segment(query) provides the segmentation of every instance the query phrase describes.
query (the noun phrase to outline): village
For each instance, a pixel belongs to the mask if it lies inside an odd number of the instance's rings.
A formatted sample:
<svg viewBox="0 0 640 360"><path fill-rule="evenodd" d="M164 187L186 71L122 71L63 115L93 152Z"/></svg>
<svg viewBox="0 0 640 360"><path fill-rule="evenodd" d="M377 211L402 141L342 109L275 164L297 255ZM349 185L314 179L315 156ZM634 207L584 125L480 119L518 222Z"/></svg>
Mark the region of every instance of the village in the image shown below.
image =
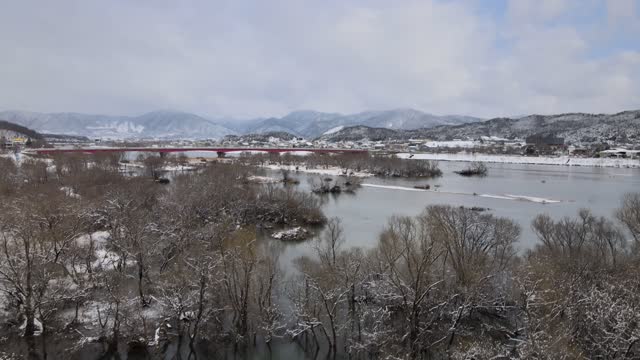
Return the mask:
<svg viewBox="0 0 640 360"><path fill-rule="evenodd" d="M455 154L464 153L471 154L504 155L531 157L611 158L636 160L640 158L640 144L619 144L614 142L584 145L567 143L563 138L551 136L530 136L524 139L508 139L492 136L484 136L474 139L453 139L449 141L436 141L428 139L416 139L402 140L388 139L373 141L368 139L334 142L321 139L307 139L286 133L267 133L265 134L252 134L240 136L232 135L219 139L182 139L178 140L162 139L91 139L75 136L45 136L43 140L50 147L66 148L71 147L85 148L150 146L155 147L181 147L278 148L321 149L325 148L363 150L378 154L421 153L444 154ZM0 147L5 151L17 151L31 147L41 146L43 142L36 142L26 135L6 130L0 130Z"/></svg>

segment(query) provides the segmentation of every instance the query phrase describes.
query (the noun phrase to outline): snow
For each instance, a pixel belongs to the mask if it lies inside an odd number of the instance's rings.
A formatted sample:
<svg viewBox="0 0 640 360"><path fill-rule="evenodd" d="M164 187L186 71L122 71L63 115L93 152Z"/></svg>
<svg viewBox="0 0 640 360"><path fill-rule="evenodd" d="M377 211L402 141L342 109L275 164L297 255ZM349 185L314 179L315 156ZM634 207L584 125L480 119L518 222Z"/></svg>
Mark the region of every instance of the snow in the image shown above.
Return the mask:
<svg viewBox="0 0 640 360"><path fill-rule="evenodd" d="M409 191L424 192L429 191L431 190L413 188L398 186L387 185L367 184L361 184L362 186L367 187L376 188L389 189L396 190Z"/></svg>
<svg viewBox="0 0 640 360"><path fill-rule="evenodd" d="M96 249L95 254L97 260L92 263L92 267L96 268L105 267L106 264L112 267L116 266L120 261L120 256L113 252L109 251L105 249ZM126 266L130 263L128 260Z"/></svg>
<svg viewBox="0 0 640 360"><path fill-rule="evenodd" d="M454 140L452 141L430 141L422 144L425 146L434 148L445 147L453 147L468 148L480 146L480 143L474 141Z"/></svg>
<svg viewBox="0 0 640 360"><path fill-rule="evenodd" d="M23 156L21 156L21 153L2 153L4 154L0 154L0 158L1 157L7 158L13 160L16 165L19 166L21 165L23 158Z"/></svg>
<svg viewBox="0 0 640 360"><path fill-rule="evenodd" d="M144 165L137 163L130 162L128 163L122 163L121 161L120 166L124 168L126 167L131 168L131 167L140 168L144 168Z"/></svg>
<svg viewBox="0 0 640 360"><path fill-rule="evenodd" d="M66 196L73 198L79 199L81 196L74 191L71 187L63 186L64 187L60 187L60 190L65 193Z"/></svg>
<svg viewBox="0 0 640 360"><path fill-rule="evenodd" d="M313 152L301 150L299 151L293 151L285 153L288 154L299 156L307 156L311 154L313 154Z"/></svg>
<svg viewBox="0 0 640 360"><path fill-rule="evenodd" d="M155 331L153 343L149 345L151 345L154 346L158 344L160 340L160 335L161 327L157 327Z"/></svg>
<svg viewBox="0 0 640 360"><path fill-rule="evenodd" d="M34 332L34 336L40 336L42 333L42 324L36 317L34 320L34 325L35 329ZM24 321L19 328L21 330L25 330L26 328L27 320L26 317Z"/></svg>
<svg viewBox="0 0 640 360"><path fill-rule="evenodd" d="M110 237L109 233L105 231L100 231L83 235L75 239L77 245L83 247L88 247L92 238L94 242L96 260L90 265L94 268L99 268L112 267L116 265L120 262L120 255L114 252L107 250L106 247ZM127 260L126 265L128 266L134 262L131 260Z"/></svg>
<svg viewBox="0 0 640 360"><path fill-rule="evenodd" d="M174 165L168 165L163 167L162 166L161 170L166 171L191 171L196 170L196 167L194 166Z"/></svg>
<svg viewBox="0 0 640 360"><path fill-rule="evenodd" d="M307 236L308 232L307 230L301 227L295 227L290 229L279 231L272 234L271 233L271 237L276 239L283 240L298 240L303 238Z"/></svg>
<svg viewBox="0 0 640 360"><path fill-rule="evenodd" d="M298 166L297 171L295 165L288 165L268 164L266 165L262 165L262 167L273 170L286 170L294 172L300 172L314 174L318 174L334 176L342 176L369 177L374 175L366 172L361 172L349 171L338 167L316 168L307 168L304 166Z"/></svg>
<svg viewBox="0 0 640 360"><path fill-rule="evenodd" d="M628 150L624 148L614 148L616 149L611 149L602 151L599 153L612 154L625 153L629 154L636 155L640 154L640 150Z"/></svg>
<svg viewBox="0 0 640 360"><path fill-rule="evenodd" d="M91 234L86 234L78 237L75 241L78 246L90 246L90 240L94 240L94 247L104 247L110 236L107 231L98 231Z"/></svg>
<svg viewBox="0 0 640 360"><path fill-rule="evenodd" d="M361 185L365 187L405 191L424 192L439 193L459 195L476 196L503 200L518 201L525 201L544 204L560 203L560 200L538 197L523 195L519 195L505 194L501 195L493 194L481 194L462 192L460 192L419 189L400 186L387 185L369 184L365 183Z"/></svg>
<svg viewBox="0 0 640 360"><path fill-rule="evenodd" d="M246 179L252 182L261 183L265 184L268 183L276 183L280 182L280 180L276 178L271 177L259 176L250 176Z"/></svg>
<svg viewBox="0 0 640 360"><path fill-rule="evenodd" d="M526 201L545 204L548 203L559 203L562 201L558 200L536 197L521 195L516 195L506 194L502 196L498 195L482 194L477 196L500 199L511 200L517 200Z"/></svg>
<svg viewBox="0 0 640 360"><path fill-rule="evenodd" d="M344 126L339 126L332 128L323 133L323 135L328 135L336 133L344 128Z"/></svg>
<svg viewBox="0 0 640 360"><path fill-rule="evenodd" d="M445 161L454 161L469 162L478 161L490 163L527 164L534 165L554 165L577 166L606 167L633 168L640 167L640 160L634 159L610 158L585 158L565 156L551 157L529 157L513 155L499 155L477 154L464 153L450 154L424 153L420 154L400 153L396 155L400 158L404 158Z"/></svg>

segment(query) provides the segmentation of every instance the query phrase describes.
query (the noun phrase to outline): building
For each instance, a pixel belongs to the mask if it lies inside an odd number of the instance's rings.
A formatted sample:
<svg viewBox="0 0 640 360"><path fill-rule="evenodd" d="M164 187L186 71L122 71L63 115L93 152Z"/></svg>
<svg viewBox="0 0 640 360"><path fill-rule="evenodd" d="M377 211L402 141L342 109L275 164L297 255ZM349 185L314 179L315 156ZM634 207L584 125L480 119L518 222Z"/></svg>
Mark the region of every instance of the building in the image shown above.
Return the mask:
<svg viewBox="0 0 640 360"><path fill-rule="evenodd" d="M525 144L524 153L528 155L539 154L549 154L558 152L566 149L565 142L564 138L556 137L552 135L545 135L538 134L527 137L525 140Z"/></svg>
<svg viewBox="0 0 640 360"><path fill-rule="evenodd" d="M640 150L629 150L622 148L618 148L616 149L612 149L606 150L599 152L600 157L626 158L630 158L632 159L640 157Z"/></svg>
<svg viewBox="0 0 640 360"><path fill-rule="evenodd" d="M4 136L0 136L0 147L5 148L13 148L28 145L30 144L31 140L30 138L23 137L18 135L16 136L9 136L9 137L2 135Z"/></svg>

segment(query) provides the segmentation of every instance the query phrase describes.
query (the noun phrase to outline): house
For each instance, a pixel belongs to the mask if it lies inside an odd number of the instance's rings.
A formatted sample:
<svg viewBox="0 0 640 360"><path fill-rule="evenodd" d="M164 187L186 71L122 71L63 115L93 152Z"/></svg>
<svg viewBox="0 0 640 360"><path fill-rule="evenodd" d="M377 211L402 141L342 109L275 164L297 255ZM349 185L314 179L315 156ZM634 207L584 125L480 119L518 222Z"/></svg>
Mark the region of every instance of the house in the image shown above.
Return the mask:
<svg viewBox="0 0 640 360"><path fill-rule="evenodd" d="M630 158L632 159L640 157L640 150L629 150L622 148L615 148L617 149L612 149L606 150L599 152L600 157L604 157L625 158Z"/></svg>

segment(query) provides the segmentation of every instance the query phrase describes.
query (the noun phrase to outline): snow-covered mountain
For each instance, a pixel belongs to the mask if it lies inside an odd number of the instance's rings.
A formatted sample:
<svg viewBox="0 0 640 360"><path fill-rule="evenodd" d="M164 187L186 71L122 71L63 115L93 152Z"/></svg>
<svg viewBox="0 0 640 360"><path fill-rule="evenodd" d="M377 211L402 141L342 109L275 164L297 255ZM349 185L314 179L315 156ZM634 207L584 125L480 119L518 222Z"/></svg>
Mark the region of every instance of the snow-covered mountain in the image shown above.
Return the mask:
<svg viewBox="0 0 640 360"><path fill-rule="evenodd" d="M226 135L235 133L234 131L197 115L182 112L170 111L160 111L152 112L135 117L123 116L95 115L75 113L41 113L18 111L5 111L0 113L0 119L10 121L36 130L42 133L50 133L99 137L122 138L220 138Z"/></svg>
<svg viewBox="0 0 640 360"><path fill-rule="evenodd" d="M41 113L18 111L0 111L0 119L30 128L42 133L74 135L91 137L132 138L221 138L227 135L260 134L275 132L284 132L310 139L320 137L327 140L388 137L393 138L427 138L439 140L478 138L482 136L495 136L503 138L522 138L534 134L551 134L565 138L570 143L619 142L640 143L640 110L623 112L615 114L596 114L574 113L551 115L532 115L515 118L499 118L483 121L479 118L452 115L437 116L411 109L397 109L384 111L370 111L347 115L309 111L295 111L283 117L240 120L215 121L193 114L174 111L157 111L137 116L116 116L73 113Z"/></svg>
<svg viewBox="0 0 640 360"><path fill-rule="evenodd" d="M354 126L346 127L338 131L332 132L328 132L319 137L320 140L328 141L332 142L368 140L373 141L383 141L389 139L397 139L405 132L386 128L372 127L361 125L356 125Z"/></svg>
<svg viewBox="0 0 640 360"><path fill-rule="evenodd" d="M10 111L0 112L0 118L9 121L32 128L42 133L52 133L93 137L128 138L219 138L231 134L259 134L271 132L284 132L307 138L316 138L330 131L336 132L345 127L359 125L405 130L409 129L426 128L442 125L453 125L481 120L477 118L451 115L437 116L411 109L396 109L384 111L371 111L348 115L310 111L295 111L283 117L262 118L249 120L237 120L215 121L193 114L174 111L157 111L138 116L116 116L73 113L41 113L18 111Z"/></svg>
<svg viewBox="0 0 640 360"><path fill-rule="evenodd" d="M531 115L515 119L498 118L482 122L466 124L452 127L441 127L424 130L431 138L438 139L469 138L476 138L480 136L496 136L504 138L522 138L536 134L563 137L567 143L576 144L585 144L603 142L628 143L640 143L640 110L626 111L614 114L601 114L571 113L552 115Z"/></svg>
<svg viewBox="0 0 640 360"><path fill-rule="evenodd" d="M565 142L569 144L588 144L606 142L639 144L640 140L640 110L622 112L615 114L595 114L575 113L552 115L531 115L514 119L508 118L497 118L485 121L410 130L391 130L382 128L362 127L348 127L330 134L323 135L322 139L329 141L358 140L366 138L373 139L383 135L389 139L408 139L415 138L439 140L466 139L478 139L482 137L495 137L511 139L523 139L531 135L552 135L565 138Z"/></svg>
<svg viewBox="0 0 640 360"><path fill-rule="evenodd" d="M370 111L347 115L335 113L327 113L312 111L295 111L281 118L274 118L262 119L246 123L246 127L242 130L246 133L260 133L274 131L284 131L307 138L315 138L332 131L336 132L345 127L359 125L391 129L405 130L423 128L428 128L441 125L453 125L483 120L479 118L451 115L438 116L411 109L395 109L383 111Z"/></svg>

